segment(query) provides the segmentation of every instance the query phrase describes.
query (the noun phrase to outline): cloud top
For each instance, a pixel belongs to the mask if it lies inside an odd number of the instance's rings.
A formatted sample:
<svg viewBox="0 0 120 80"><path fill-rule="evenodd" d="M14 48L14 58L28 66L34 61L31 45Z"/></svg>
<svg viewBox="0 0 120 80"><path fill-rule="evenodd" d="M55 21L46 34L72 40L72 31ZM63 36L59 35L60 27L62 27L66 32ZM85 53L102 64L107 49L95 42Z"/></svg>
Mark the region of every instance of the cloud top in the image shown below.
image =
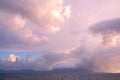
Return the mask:
<svg viewBox="0 0 120 80"><path fill-rule="evenodd" d="M19 1L13 0L0 0L0 27L1 33L0 38L5 40L4 44L4 46L6 42L9 48L9 43L10 45L10 46L15 48L14 44L18 46L15 46L22 49L22 46L29 45L25 47L28 49L30 49L29 46L35 46L39 47L37 44L41 45L49 41L48 36L49 35L55 33L60 30L61 26L61 24L67 20L71 15L71 8L69 5L65 5L63 0L58 0L60 1L54 0L49 1L47 0L33 0L29 1L29 0L24 1L24 0ZM14 39L9 40L11 36L11 39L14 35ZM13 42L17 42L19 44L11 43ZM7 49L7 46L3 47ZM6 35L8 35L7 36L3 36ZM1 45L0 47L2 47ZM8 36L9 35L9 38Z"/></svg>

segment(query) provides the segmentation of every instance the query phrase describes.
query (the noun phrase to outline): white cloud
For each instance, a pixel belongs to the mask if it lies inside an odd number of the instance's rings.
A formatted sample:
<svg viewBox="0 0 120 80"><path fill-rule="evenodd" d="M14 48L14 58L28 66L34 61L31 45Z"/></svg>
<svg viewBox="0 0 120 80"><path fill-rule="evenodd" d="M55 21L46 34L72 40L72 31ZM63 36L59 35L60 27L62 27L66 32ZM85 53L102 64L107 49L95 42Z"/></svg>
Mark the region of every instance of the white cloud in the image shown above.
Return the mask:
<svg viewBox="0 0 120 80"><path fill-rule="evenodd" d="M9 57L8 61L13 62L17 62L19 58L20 57L13 55L15 54L10 54Z"/></svg>
<svg viewBox="0 0 120 80"><path fill-rule="evenodd" d="M9 0L3 1L5 0L0 0L0 25L1 29L3 27L5 28L1 30L5 30L5 34L10 36L14 35L15 38L19 39L18 43L19 42L21 46L25 46L25 44L29 45L30 46L40 45L44 43L48 42L49 39L48 38L49 34L54 33L55 33L60 30L61 26L61 24L67 20L70 17L71 13L70 5L69 7L65 5L63 0L58 0L60 1L54 0L49 1L47 0L33 0L29 1L29 0L24 1L24 0L19 1L13 0ZM15 43L11 43L12 46L16 47L15 44ZM0 37L4 36L4 33L2 36L2 33ZM6 32L6 31L10 33L9 34L7 33ZM8 37L4 37L8 40L10 40L6 38ZM29 49L29 47L27 46L28 48L26 49ZM18 44L17 44L18 46L20 45ZM14 40L12 41L14 42ZM23 47L19 47L21 48Z"/></svg>

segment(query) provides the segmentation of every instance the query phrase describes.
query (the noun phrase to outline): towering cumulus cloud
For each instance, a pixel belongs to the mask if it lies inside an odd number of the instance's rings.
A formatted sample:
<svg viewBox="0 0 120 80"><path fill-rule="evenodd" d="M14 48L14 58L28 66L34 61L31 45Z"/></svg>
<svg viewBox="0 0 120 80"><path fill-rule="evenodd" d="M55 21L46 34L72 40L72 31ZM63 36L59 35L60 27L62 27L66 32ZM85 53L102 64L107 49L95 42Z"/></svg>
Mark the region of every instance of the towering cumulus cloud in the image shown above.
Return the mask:
<svg viewBox="0 0 120 80"><path fill-rule="evenodd" d="M97 54L94 59L96 59L92 62L94 62L94 70L100 72L120 72L120 67L119 69L120 63L119 65L120 60L120 56L119 52L120 46L119 42L120 44L119 38L120 40L120 20L119 18L117 19L113 19L100 22L97 23L90 27L90 29L94 35L97 35L97 37L101 37L102 39L102 44L106 44L105 45L105 48L104 45L101 46L101 48L98 48L96 54L97 52Z"/></svg>
<svg viewBox="0 0 120 80"><path fill-rule="evenodd" d="M0 57L0 69L5 69L16 70L22 69L47 70L51 70L61 68L78 68L83 71L106 72L120 72L120 53L119 55L120 46L120 0L0 0L0 50L0 54L4 55ZM8 55L8 58L4 57ZM10 55L9 53L14 53Z"/></svg>
<svg viewBox="0 0 120 80"><path fill-rule="evenodd" d="M22 47L26 45L27 46L23 48L26 48L30 46L35 46L32 44L38 44L46 42L49 40L47 36L48 35L52 33L54 33L60 30L61 24L62 23L66 21L71 15L70 16L71 11L70 6L65 6L63 0L50 0L52 1L44 0L30 0L32 1L26 0L27 1L21 0L0 0L0 33L0 38L6 40L2 42L4 43L4 48L11 46L11 48L16 46L13 45L15 44L13 43L17 43L16 49L18 46L18 48ZM9 41L10 37L14 37L14 39L10 40ZM5 42L7 45L9 46L5 46ZM7 36L3 36L3 34L5 35ZM1 42L0 44L2 44Z"/></svg>

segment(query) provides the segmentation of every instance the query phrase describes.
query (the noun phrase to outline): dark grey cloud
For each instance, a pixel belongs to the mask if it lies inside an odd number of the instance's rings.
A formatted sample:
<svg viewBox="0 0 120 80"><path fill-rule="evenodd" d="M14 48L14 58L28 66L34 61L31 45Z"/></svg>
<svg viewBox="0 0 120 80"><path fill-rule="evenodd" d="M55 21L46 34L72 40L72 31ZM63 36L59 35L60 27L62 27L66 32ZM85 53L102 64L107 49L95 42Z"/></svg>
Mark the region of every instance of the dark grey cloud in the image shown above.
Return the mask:
<svg viewBox="0 0 120 80"><path fill-rule="evenodd" d="M98 33L103 34L110 34L115 32L118 33L120 32L120 18L116 18L118 19L114 19L102 21L94 24L90 27L90 29L93 33L97 33L98 35Z"/></svg>
<svg viewBox="0 0 120 80"><path fill-rule="evenodd" d="M109 45L114 45L114 47L117 43L118 42L117 39L120 33L120 18L116 18L118 19L114 19L102 21L92 25L93 26L89 26L91 27L89 28L91 32L95 35L101 35L102 37L102 41L103 39L102 43L106 45L106 44Z"/></svg>

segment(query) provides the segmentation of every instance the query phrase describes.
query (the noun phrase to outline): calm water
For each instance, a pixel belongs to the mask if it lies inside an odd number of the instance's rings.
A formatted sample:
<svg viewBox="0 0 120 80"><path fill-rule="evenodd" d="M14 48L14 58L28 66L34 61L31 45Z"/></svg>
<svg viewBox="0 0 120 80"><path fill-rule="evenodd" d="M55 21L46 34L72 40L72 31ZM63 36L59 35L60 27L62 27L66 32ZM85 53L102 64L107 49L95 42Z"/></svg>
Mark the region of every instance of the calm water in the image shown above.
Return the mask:
<svg viewBox="0 0 120 80"><path fill-rule="evenodd" d="M0 74L0 80L120 80L120 74L109 74L105 73L107 74L103 73L95 73L97 74L93 73L78 73L72 74L68 73L70 74Z"/></svg>

